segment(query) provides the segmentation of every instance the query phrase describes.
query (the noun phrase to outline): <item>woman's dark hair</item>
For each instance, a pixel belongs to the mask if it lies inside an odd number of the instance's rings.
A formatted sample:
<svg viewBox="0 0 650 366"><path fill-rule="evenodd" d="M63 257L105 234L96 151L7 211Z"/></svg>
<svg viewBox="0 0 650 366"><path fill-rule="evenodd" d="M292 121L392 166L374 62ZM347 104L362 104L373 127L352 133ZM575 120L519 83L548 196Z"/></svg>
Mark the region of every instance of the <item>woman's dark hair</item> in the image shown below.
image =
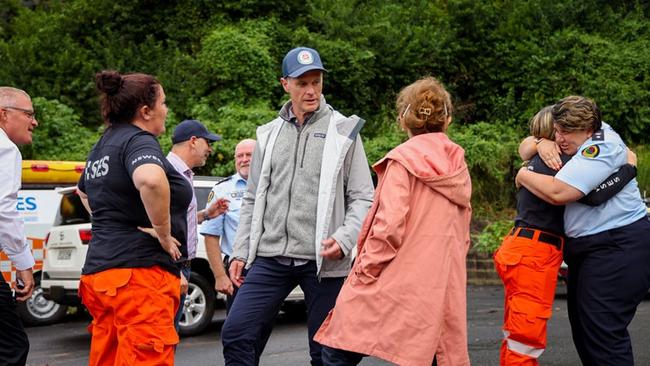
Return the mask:
<svg viewBox="0 0 650 366"><path fill-rule="evenodd" d="M160 92L159 88L161 84L157 79L150 75L141 73L121 74L116 71L105 70L98 73L95 76L96 87L100 93L100 101L102 117L107 124L116 124L131 123L135 117L139 108L146 105L153 109Z"/></svg>

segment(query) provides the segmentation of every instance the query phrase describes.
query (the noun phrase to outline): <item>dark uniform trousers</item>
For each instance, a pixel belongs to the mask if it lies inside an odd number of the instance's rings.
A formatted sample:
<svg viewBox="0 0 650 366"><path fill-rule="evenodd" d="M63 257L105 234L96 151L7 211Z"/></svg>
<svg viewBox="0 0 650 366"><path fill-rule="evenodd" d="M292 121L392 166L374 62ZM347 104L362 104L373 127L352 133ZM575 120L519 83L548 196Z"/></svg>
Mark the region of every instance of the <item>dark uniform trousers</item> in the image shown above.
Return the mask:
<svg viewBox="0 0 650 366"><path fill-rule="evenodd" d="M0 366L4 366L25 365L29 349L29 344L28 339L16 309L16 303L9 285L0 278Z"/></svg>
<svg viewBox="0 0 650 366"><path fill-rule="evenodd" d="M366 355L345 350L333 348L327 346L323 346L322 353L323 362L324 366L354 366L359 364ZM437 366L437 361L435 355L431 366Z"/></svg>
<svg viewBox="0 0 650 366"><path fill-rule="evenodd" d="M259 361L262 353L267 343L273 328L275 321L274 320L264 326L264 328L261 331L255 350L256 350L255 359L255 365L259 365ZM230 310L233 304L239 289L238 287L233 285L233 295L226 295L226 317L230 312ZM227 254L223 259L224 268L227 274L229 273L230 263L231 263L230 258ZM248 270L243 269L242 274L243 277L246 277Z"/></svg>
<svg viewBox="0 0 650 366"><path fill-rule="evenodd" d="M259 356L262 352L260 339L268 336L267 332L279 310L283 301L296 286L300 286L305 295L308 314L307 323L311 361L311 365L322 365L321 346L312 338L333 306L345 278L318 278L316 261L310 261L304 265L292 266L281 264L273 258L257 257L247 274L244 281L235 298L222 329L223 352L226 365L241 365L248 366L257 364Z"/></svg>
<svg viewBox="0 0 650 366"><path fill-rule="evenodd" d="M627 329L634 316L638 305L643 299L648 290L650 283L650 223L646 217L632 224L600 233L577 238L570 238L565 248L564 258L569 268L567 296L569 320L571 324L573 340L583 365L595 366L600 365L634 365L630 336Z"/></svg>

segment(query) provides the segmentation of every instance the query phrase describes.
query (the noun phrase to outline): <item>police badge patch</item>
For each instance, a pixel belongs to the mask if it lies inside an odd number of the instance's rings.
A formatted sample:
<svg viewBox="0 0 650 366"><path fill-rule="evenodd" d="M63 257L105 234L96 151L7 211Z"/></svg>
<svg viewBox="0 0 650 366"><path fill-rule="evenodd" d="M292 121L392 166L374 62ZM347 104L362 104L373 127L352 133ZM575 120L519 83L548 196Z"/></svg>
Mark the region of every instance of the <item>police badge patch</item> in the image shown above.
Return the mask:
<svg viewBox="0 0 650 366"><path fill-rule="evenodd" d="M592 159L598 156L600 151L598 146L596 145L591 145L582 150L581 155L587 158L592 158Z"/></svg>

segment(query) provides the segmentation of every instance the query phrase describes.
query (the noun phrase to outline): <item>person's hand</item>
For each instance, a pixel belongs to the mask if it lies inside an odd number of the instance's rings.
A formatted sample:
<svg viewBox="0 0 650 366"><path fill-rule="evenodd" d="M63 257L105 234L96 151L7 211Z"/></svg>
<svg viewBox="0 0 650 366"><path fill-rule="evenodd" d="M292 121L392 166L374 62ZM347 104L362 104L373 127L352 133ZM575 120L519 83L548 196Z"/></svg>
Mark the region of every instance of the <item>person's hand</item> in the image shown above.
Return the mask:
<svg viewBox="0 0 650 366"><path fill-rule="evenodd" d="M549 167L555 170L559 170L562 166L562 162L560 158L561 150L557 144L553 140L543 139L537 144L538 154L545 164Z"/></svg>
<svg viewBox="0 0 650 366"><path fill-rule="evenodd" d="M16 284L15 290L17 295L16 298L19 301L25 301L29 299L32 295L34 289L34 285L33 272L31 268L24 270L16 270L16 278L22 282L22 288L19 288Z"/></svg>
<svg viewBox="0 0 650 366"><path fill-rule="evenodd" d="M187 280L181 271L180 284L180 291L181 295L185 295L187 294L189 285ZM182 304L179 306L183 306Z"/></svg>
<svg viewBox="0 0 650 366"><path fill-rule="evenodd" d="M233 259L230 264L229 273L230 279L235 286L240 287L244 281L244 277L242 276L242 272L245 264L242 260L238 259Z"/></svg>
<svg viewBox="0 0 650 366"><path fill-rule="evenodd" d="M344 254L338 242L334 238L330 237L322 241L320 256L324 258L331 260L337 260L343 258Z"/></svg>
<svg viewBox="0 0 650 366"><path fill-rule="evenodd" d="M219 292L232 296L234 291L233 283L232 282L228 276L224 275L223 276L219 276L215 278L215 289Z"/></svg>
<svg viewBox="0 0 650 366"><path fill-rule="evenodd" d="M627 159L628 163L636 167L637 165L637 156L633 151L628 148L627 151Z"/></svg>
<svg viewBox="0 0 650 366"><path fill-rule="evenodd" d="M515 178L515 184L517 189L521 188L520 177L521 176L523 171L528 171L528 168L526 167L521 167L518 172Z"/></svg>
<svg viewBox="0 0 650 366"><path fill-rule="evenodd" d="M154 229L152 228L138 227L139 230L152 236L153 238L158 239L158 236Z"/></svg>
<svg viewBox="0 0 650 366"><path fill-rule="evenodd" d="M230 201L225 198L220 198L214 202L208 207L207 207L205 212L208 218L212 219L217 217L221 215L227 211L228 210Z"/></svg>
<svg viewBox="0 0 650 366"><path fill-rule="evenodd" d="M159 241L164 250L169 254L174 261L178 260L181 256L179 248L181 244L178 240L174 238L170 235L163 238L158 238Z"/></svg>

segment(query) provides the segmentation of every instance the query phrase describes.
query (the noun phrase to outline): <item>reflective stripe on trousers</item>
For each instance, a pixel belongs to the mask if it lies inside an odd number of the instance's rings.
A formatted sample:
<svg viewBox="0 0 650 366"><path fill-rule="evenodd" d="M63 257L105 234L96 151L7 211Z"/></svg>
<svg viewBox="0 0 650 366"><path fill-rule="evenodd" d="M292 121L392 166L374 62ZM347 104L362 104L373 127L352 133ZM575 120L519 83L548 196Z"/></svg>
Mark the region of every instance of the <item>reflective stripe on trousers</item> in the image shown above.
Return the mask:
<svg viewBox="0 0 650 366"><path fill-rule="evenodd" d="M536 348L517 341L512 339L508 338L510 332L503 330L505 342L506 340L507 348L510 350L523 355L534 358L539 358L546 348Z"/></svg>
<svg viewBox="0 0 650 366"><path fill-rule="evenodd" d="M505 336L501 346L500 359L501 366L534 366L538 365L537 359L546 348L547 322L551 315L559 267L562 261L562 254L561 249L537 240L539 235L535 234L532 238L510 235L505 238L494 256L495 267L504 284L505 294L503 331Z"/></svg>

